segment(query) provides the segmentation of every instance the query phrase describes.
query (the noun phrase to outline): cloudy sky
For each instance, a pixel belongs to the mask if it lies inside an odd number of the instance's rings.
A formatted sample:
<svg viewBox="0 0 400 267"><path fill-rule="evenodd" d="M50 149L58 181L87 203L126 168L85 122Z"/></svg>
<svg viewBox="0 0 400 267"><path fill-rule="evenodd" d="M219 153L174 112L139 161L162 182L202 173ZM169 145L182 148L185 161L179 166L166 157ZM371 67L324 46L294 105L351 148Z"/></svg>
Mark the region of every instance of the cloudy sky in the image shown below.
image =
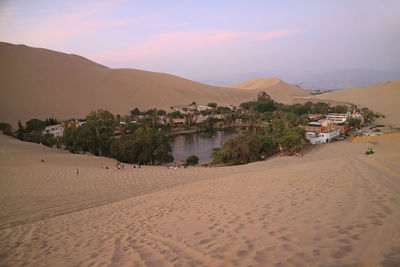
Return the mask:
<svg viewBox="0 0 400 267"><path fill-rule="evenodd" d="M135 68L169 73L200 81L208 81L218 77L227 83L232 76L250 73L262 73L274 75L294 76L300 73L329 71L333 70L366 68L387 71L400 71L400 0L339 0L331 1L311 0L275 1L271 0L257 1L205 1L184 0L178 1L153 1L105 0L95 1L71 0L67 1L43 0L0 0L0 40L7 42L51 49L67 53L78 54L97 62L113 68Z"/></svg>

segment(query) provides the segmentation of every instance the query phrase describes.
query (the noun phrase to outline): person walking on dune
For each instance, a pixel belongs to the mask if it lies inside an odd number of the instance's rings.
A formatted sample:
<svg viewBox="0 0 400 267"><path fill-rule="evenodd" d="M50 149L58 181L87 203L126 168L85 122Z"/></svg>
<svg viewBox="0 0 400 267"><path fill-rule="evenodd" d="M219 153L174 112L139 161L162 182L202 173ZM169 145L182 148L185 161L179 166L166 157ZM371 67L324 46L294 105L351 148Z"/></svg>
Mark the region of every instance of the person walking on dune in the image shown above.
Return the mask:
<svg viewBox="0 0 400 267"><path fill-rule="evenodd" d="M76 175L79 175L79 168L77 168L76 171Z"/></svg>

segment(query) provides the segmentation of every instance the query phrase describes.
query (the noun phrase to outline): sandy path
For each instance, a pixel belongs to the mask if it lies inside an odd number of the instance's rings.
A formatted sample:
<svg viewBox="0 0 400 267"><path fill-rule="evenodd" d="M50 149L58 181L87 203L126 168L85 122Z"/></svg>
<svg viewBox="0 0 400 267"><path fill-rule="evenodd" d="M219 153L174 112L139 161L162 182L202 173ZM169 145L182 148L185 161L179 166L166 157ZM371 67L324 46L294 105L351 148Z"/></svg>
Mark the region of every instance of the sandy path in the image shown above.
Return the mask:
<svg viewBox="0 0 400 267"><path fill-rule="evenodd" d="M54 175L61 175L64 169L63 183L53 182L36 194L28 193L30 188L23 181L15 182L31 201L43 200L52 209L55 192L62 192L59 186L66 187L68 194L81 187L74 197L85 199L81 194L88 194L90 187L94 188L90 199L97 197L103 201L102 205L91 208L82 203L78 211L69 210L63 215L52 217L38 210L32 213L43 217L32 220L31 213L27 213L28 223L24 223L24 213L15 216L11 222L18 222L12 227L5 227L11 220L2 218L0 222L3 227L0 231L0 264L42 266L133 266L185 266L189 265L228 266L299 266L312 265L397 266L400 262L400 138L380 140L374 147L376 153L372 157L364 155L365 147L373 145L364 141L329 144L316 149L302 158L288 157L231 168L217 168L211 169L193 168L174 172L165 168L143 168L144 177L134 170L114 171L111 177L98 170L98 159L89 156L87 170L83 170L77 181L70 173L71 163L82 162L67 154L48 157L59 169L60 174L47 172L43 177L58 180ZM4 183L11 189L15 185L6 177L1 176L2 214L19 209L25 203L13 202L16 198L25 196L12 191L5 196ZM126 180L137 181L137 187L148 184L151 189L151 193L126 194L124 200L115 201L114 194L118 194L123 189L107 192L107 188L122 188L129 184ZM17 176L17 167L1 165L1 173L14 172ZM56 156L70 158L62 164L56 160ZM182 184L182 177L191 180ZM15 158L23 157L14 151ZM91 160L96 167L90 168ZM56 208L62 212L63 206Z"/></svg>

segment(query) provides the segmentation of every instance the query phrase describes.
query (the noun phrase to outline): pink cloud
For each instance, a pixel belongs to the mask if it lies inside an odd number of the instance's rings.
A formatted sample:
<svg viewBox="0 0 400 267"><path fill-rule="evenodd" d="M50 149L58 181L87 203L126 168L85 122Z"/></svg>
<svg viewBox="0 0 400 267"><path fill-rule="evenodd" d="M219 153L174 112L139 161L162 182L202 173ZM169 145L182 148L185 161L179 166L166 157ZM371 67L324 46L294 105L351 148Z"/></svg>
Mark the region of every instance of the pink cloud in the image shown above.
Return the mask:
<svg viewBox="0 0 400 267"><path fill-rule="evenodd" d="M226 40L238 38L245 36L245 34L238 32L221 32L223 33L219 33L205 37L202 41L206 43L207 42L223 41Z"/></svg>
<svg viewBox="0 0 400 267"><path fill-rule="evenodd" d="M256 41L281 38L292 34L300 32L300 30L292 29L282 29L269 32L230 32L210 30L178 31L168 32L152 36L146 41L121 50L117 50L103 51L89 55L89 57L96 61L121 60L127 61L144 60L161 56L197 49L201 47L214 46L227 42L235 40L235 42L252 42Z"/></svg>
<svg viewBox="0 0 400 267"><path fill-rule="evenodd" d="M102 27L110 25L119 25L128 23L128 21L123 19L105 19L101 17L116 4L119 2L107 0L89 4L83 4L79 9L79 11L66 13L31 19L32 23L27 22L24 28L18 32L14 31L9 31L6 28L2 29L4 35L9 41L25 43L30 39L28 43L33 44L40 43L49 46L61 43L67 40L81 35L86 34L100 30ZM0 9L0 21L4 20L16 20L9 16L10 10L4 9Z"/></svg>
<svg viewBox="0 0 400 267"><path fill-rule="evenodd" d="M180 31L163 33L152 37L145 42L132 46L127 53L129 55L133 58L145 58L175 51L182 51L190 49L194 49L200 46L208 46L244 36L240 33L230 32L220 32L204 30L198 30L196 31Z"/></svg>
<svg viewBox="0 0 400 267"><path fill-rule="evenodd" d="M72 19L68 17L65 17L54 23L43 27L38 28L33 31L36 35L41 37L43 39L49 39L55 42L60 42L70 38L89 33L95 31L104 26L113 25L121 25L127 23L127 21L122 19L110 20L98 20L76 19Z"/></svg>
<svg viewBox="0 0 400 267"><path fill-rule="evenodd" d="M301 32L300 30L296 29L280 29L282 30L277 30L269 32L263 33L261 33L257 39L258 40L263 40L274 39L284 37L293 34Z"/></svg>

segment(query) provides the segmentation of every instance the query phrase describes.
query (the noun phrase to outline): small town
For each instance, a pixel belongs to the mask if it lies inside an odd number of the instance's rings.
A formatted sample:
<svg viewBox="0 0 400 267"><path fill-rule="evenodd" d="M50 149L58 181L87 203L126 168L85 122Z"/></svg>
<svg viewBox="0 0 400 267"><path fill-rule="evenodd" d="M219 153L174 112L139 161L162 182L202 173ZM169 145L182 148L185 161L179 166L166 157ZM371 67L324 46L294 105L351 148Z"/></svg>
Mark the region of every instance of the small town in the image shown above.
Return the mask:
<svg viewBox="0 0 400 267"><path fill-rule="evenodd" d="M138 140L139 129L156 135L166 137L163 142L167 143L175 136L184 136L195 133L209 133L233 128L238 129L238 136L232 136L232 140L237 139L242 135L251 135L252 139L239 142L245 142L247 146L253 141L257 144L255 149L256 153L250 157L238 152L241 159L233 159L229 152L228 144L224 146L222 140L210 153L211 163L233 165L242 164L265 159L275 154L285 152L290 155L299 153L305 146L328 143L343 140L350 136L375 135L381 135L379 125L373 127L371 123L376 117L383 116L374 113L366 108L360 109L353 105L341 105L331 106L323 102L286 105L275 102L264 91L260 91L256 99L252 101L243 103L239 107L231 106L225 107L212 102L202 106L194 101L190 104L170 107L170 112L160 109L151 109L144 111L135 108L127 115L114 115L104 110L93 111L84 119L73 119L61 122L53 118L45 121L50 125L44 126L45 122L35 119L28 121L24 130L21 124L16 133L17 138L24 140L62 148L74 153L88 152L97 155L108 155L126 163L157 164L166 163L174 159L169 156L156 159L144 159L137 155L132 155L132 151L143 151L132 148L124 148L128 142ZM169 143L165 148L168 155L174 150ZM106 147L100 147L99 143L106 143ZM230 146L238 148L240 144ZM126 150L123 154L120 150Z"/></svg>

